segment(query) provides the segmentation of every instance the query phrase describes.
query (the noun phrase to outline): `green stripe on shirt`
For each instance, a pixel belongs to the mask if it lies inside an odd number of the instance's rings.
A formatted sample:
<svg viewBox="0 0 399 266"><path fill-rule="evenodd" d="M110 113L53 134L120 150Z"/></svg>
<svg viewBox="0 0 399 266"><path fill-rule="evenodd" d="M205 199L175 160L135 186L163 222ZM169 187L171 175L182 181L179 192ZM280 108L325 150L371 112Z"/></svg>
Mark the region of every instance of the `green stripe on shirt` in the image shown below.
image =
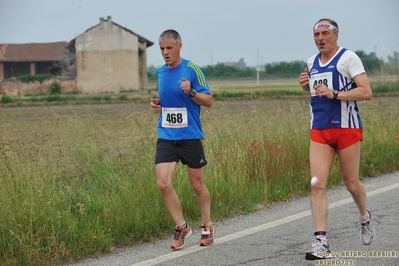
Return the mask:
<svg viewBox="0 0 399 266"><path fill-rule="evenodd" d="M198 78L199 82L201 86L207 87L207 82L206 84L205 75L204 77L203 73L198 65L192 62L189 62L188 65L188 67L191 67L195 72Z"/></svg>

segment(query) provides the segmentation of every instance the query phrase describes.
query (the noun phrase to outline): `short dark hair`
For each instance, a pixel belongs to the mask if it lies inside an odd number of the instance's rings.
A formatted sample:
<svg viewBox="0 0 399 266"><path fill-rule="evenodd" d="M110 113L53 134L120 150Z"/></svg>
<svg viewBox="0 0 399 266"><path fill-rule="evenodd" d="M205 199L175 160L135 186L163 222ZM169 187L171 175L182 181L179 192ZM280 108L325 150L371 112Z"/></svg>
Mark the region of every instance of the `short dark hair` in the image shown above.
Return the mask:
<svg viewBox="0 0 399 266"><path fill-rule="evenodd" d="M331 19L327 18L321 18L323 19L319 19L314 25L314 26L318 23L322 21L328 21L331 25L335 26L339 31L339 28L337 22Z"/></svg>
<svg viewBox="0 0 399 266"><path fill-rule="evenodd" d="M176 30L170 29L169 29L162 32L159 37L159 41L163 39L172 39L176 41L176 43L180 43L182 42L181 38L179 34Z"/></svg>

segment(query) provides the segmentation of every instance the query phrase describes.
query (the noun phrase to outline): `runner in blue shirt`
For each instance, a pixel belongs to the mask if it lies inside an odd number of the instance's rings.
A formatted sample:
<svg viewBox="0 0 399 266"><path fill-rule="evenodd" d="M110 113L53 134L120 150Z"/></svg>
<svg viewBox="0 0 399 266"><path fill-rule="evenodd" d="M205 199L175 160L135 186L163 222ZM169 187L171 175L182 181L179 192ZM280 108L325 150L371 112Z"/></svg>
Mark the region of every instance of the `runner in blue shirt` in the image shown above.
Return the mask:
<svg viewBox="0 0 399 266"><path fill-rule="evenodd" d="M178 32L170 29L163 32L159 38L159 45L165 64L157 69L159 99L151 99L151 107L155 112L160 113L158 121L158 137L155 160L156 167L157 183L165 204L176 225L174 237L170 247L175 250L182 248L186 238L192 234L192 229L185 221L179 198L172 184L173 177L178 161L187 166L187 172L198 203L202 218L199 246L212 246L215 228L210 219L210 208L211 204L210 195L203 178L203 168L207 163L204 152L204 136L200 119L201 106L211 107L213 100L204 74L199 66L192 62L181 57L182 40Z"/></svg>

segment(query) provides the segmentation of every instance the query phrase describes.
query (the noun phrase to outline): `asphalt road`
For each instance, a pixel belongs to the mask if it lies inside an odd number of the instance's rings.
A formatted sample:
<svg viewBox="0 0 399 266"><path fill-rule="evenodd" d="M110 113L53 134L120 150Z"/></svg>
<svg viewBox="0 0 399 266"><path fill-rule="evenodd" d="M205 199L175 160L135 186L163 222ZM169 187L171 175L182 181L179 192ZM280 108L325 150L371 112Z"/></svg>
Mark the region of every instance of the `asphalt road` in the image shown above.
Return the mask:
<svg viewBox="0 0 399 266"><path fill-rule="evenodd" d="M299 266L304 265L332 265L399 266L399 172L367 179L363 181L368 194L368 205L372 213L372 223L376 230L376 237L373 243L368 246L362 244L359 237L360 229L356 205L344 187L338 187L328 190L328 196L330 207L328 222L328 239L331 250L336 256L333 260L322 261L326 264L318 264L304 259L305 252L310 249L314 231L309 206L309 197L294 199L288 202L279 203L251 214L238 216L220 221L216 223L216 236L214 245L210 247L201 247L197 245L199 238L199 230L195 230L194 234L187 240L184 249L176 251L171 251L169 244L172 237L137 246L121 249L116 249L112 253L89 259L68 266L124 266L157 265L248 265L252 266L269 265Z"/></svg>

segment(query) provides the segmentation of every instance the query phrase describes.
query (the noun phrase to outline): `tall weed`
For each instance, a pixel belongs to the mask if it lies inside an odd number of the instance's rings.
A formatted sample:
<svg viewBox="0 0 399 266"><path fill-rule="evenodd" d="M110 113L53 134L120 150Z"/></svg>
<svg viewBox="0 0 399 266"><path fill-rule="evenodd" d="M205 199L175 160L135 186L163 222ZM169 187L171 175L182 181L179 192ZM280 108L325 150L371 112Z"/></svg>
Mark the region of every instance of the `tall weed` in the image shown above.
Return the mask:
<svg viewBox="0 0 399 266"><path fill-rule="evenodd" d="M100 113L87 104L85 111L79 113L72 107L64 107L68 112L48 111L50 115L33 111L15 114L15 119L2 121L0 140L0 205L2 209L0 216L0 265L56 265L92 254L110 251L114 246L135 244L170 235L173 222L164 205L156 184L154 161L157 115L148 110L148 105L140 111L131 111L127 104L122 104L120 109L112 110L106 105ZM310 186L308 165L309 129L308 99L270 99L254 94L246 100L234 100L216 101L211 109L203 109L202 118L205 135L205 152L209 163L204 169L205 181L212 196L212 219L217 220L240 213L248 213L278 200L288 200L295 195L307 195ZM365 128L362 146L361 173L362 178L399 170L399 119L399 97L374 99L370 102L359 103ZM174 179L174 185L180 197L186 219L191 225L199 224L201 220L195 197L187 177L186 168L179 163ZM342 185L338 164L334 163L328 186ZM8 109L4 114L10 116L12 112Z"/></svg>

